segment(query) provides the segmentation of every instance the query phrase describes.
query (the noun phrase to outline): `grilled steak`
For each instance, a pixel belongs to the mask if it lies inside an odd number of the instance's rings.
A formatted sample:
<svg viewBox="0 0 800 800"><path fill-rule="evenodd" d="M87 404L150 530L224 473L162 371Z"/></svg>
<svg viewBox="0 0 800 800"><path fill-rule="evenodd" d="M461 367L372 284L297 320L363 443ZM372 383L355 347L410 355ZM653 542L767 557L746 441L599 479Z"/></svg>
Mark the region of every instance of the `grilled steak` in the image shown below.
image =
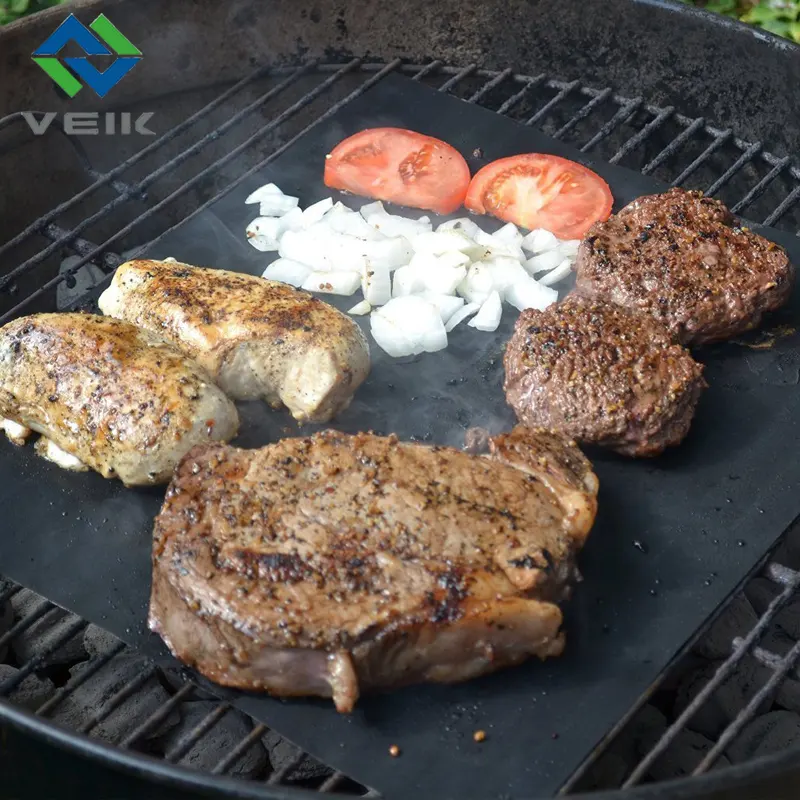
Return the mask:
<svg viewBox="0 0 800 800"><path fill-rule="evenodd" d="M726 207L720 202L697 192L674 188L665 194L641 197L604 222L592 227L580 247L576 264L576 291L593 299L609 301L647 313L664 325L678 342L694 345L722 340L758 326L764 313L778 308L789 300L794 274L785 250L739 225Z"/></svg>
<svg viewBox="0 0 800 800"><path fill-rule="evenodd" d="M128 323L99 316L63 313L34 315L17 319L0 328L0 425L14 442L21 445L34 430L42 434L36 450L65 468L81 470L90 467L106 477L117 477L127 485L145 485L168 481L178 460L194 445L211 440L228 440L236 434L239 421L235 406L213 382L205 370L159 338Z"/></svg>
<svg viewBox="0 0 800 800"><path fill-rule="evenodd" d="M490 456L476 457L454 449L398 442L396 438L326 431L309 438L288 439L255 451L215 445L194 448L178 468L155 526L150 623L178 658L220 684L290 696L313 695L332 697L339 711L351 711L361 691L425 681L450 682L465 680L529 658L559 655L563 646L559 602L574 574L573 558L591 529L596 511L597 479L581 452L558 435L521 429L492 439Z"/></svg>
<svg viewBox="0 0 800 800"><path fill-rule="evenodd" d="M234 399L245 400L263 398L276 408L284 404L298 421L324 422L346 407L370 370L368 342L356 323L345 314L309 294L282 283L228 271L193 267L179 262L129 261L118 268L111 284L98 301L103 313L132 323L163 336L208 370L223 390Z"/></svg>
<svg viewBox="0 0 800 800"><path fill-rule="evenodd" d="M504 356L506 397L520 421L530 426L544 426L558 430L582 442L599 444L630 456L652 456L681 441L688 432L697 401L706 384L702 376L703 369L684 348L672 342L666 330L649 317L614 305L597 302L573 295L543 311L525 310L519 317Z"/></svg>

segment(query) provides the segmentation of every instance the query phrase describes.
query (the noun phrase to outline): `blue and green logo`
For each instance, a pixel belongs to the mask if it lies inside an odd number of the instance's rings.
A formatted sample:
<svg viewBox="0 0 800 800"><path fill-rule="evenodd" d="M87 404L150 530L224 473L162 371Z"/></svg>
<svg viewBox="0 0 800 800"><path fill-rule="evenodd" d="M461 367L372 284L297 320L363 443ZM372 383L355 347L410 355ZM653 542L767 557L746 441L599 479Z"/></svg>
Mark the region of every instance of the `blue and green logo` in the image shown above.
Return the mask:
<svg viewBox="0 0 800 800"><path fill-rule="evenodd" d="M74 97L87 84L98 96L103 97L141 60L142 54L104 15L100 14L87 29L74 15L70 15L33 54L33 59L69 97ZM59 58L59 53L70 41L74 41L87 55L87 57L69 57ZM104 71L98 70L89 60L88 56L107 56L116 55L116 60Z"/></svg>

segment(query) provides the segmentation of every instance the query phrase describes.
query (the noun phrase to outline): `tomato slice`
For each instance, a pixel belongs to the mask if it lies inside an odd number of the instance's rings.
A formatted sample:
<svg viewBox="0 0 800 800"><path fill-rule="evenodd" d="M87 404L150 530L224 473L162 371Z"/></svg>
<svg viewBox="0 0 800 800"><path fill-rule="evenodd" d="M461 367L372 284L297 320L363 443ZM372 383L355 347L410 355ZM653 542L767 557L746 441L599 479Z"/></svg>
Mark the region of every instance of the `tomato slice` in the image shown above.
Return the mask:
<svg viewBox="0 0 800 800"><path fill-rule="evenodd" d="M607 183L599 176L582 165L557 156L542 154L524 154L496 160L485 166L472 178L465 201L466 207L473 212L492 215L502 220L529 229L544 228L561 239L581 239L594 223L606 220L610 215L613 203L613 197Z"/></svg>
<svg viewBox="0 0 800 800"><path fill-rule="evenodd" d="M444 214L452 213L462 205L470 180L469 167L460 153L448 144L435 138L400 128L376 128L362 131L340 142L326 158L324 181L326 186L364 196Z"/></svg>

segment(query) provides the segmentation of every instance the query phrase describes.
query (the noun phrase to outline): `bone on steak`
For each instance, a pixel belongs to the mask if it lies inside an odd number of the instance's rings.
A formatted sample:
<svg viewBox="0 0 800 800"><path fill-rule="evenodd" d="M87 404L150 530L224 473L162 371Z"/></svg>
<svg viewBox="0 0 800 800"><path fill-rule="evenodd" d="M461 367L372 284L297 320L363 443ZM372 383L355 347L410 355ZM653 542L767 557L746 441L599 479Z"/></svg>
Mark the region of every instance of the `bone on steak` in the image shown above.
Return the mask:
<svg viewBox="0 0 800 800"><path fill-rule="evenodd" d="M491 439L489 455L478 457L450 448L398 442L397 438L326 431L307 438L287 439L254 451L219 445L195 447L178 467L155 525L150 623L178 658L220 684L286 696L314 695L332 697L339 712L351 711L362 690L390 688L414 682L459 682L537 656L560 655L564 643L559 605L576 573L573 562L595 519L598 482L589 462L575 446L555 433L518 428Z"/></svg>

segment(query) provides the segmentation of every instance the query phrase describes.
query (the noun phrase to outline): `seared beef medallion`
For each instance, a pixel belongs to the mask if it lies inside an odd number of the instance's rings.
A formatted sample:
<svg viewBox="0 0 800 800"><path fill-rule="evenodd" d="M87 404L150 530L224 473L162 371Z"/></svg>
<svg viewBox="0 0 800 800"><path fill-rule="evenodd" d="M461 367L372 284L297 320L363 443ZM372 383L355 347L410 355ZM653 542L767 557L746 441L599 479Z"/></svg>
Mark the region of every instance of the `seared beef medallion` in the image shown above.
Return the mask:
<svg viewBox="0 0 800 800"><path fill-rule="evenodd" d="M591 529L596 511L597 479L582 452L558 434L519 428L490 440L490 453L479 458L451 448L400 442L394 437L326 431L307 438L287 439L255 451L217 445L197 447L179 464L155 526L150 627L161 635L177 657L217 683L287 696L312 695L332 697L339 712L351 711L362 690L385 689L415 682L457 682L531 658L559 655L564 645L559 605L576 573L574 559Z"/></svg>
<svg viewBox="0 0 800 800"><path fill-rule="evenodd" d="M666 327L674 339L688 346L726 339L758 326L764 313L779 308L788 301L795 275L783 248L741 226L723 203L698 192L674 188L666 193L639 198L606 221L593 226L580 246L576 263L576 291L592 299L611 302L648 314Z"/></svg>
<svg viewBox="0 0 800 800"><path fill-rule="evenodd" d="M646 315L633 313L622 307L573 296L542 311L530 309L521 313L506 349L504 361L506 398L523 424L556 429L581 442L598 444L629 456L654 456L686 437L699 398L706 385L702 368L683 347L673 343L665 328Z"/></svg>

